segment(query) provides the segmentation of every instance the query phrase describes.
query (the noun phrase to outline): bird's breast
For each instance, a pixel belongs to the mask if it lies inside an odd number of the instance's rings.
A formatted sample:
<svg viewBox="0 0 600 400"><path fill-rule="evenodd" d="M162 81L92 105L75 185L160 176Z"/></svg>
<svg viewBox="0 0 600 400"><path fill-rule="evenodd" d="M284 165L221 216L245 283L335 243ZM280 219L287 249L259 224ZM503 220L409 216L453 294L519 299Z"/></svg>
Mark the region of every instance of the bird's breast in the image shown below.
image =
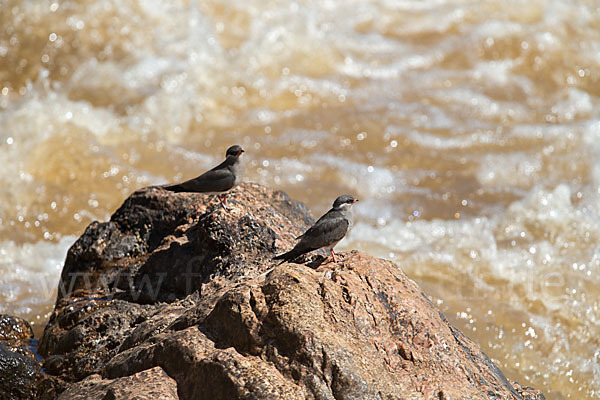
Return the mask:
<svg viewBox="0 0 600 400"><path fill-rule="evenodd" d="M234 177L234 179L233 186L237 186L242 180L244 172L244 168L241 162L237 162L231 166L231 169L233 173Z"/></svg>

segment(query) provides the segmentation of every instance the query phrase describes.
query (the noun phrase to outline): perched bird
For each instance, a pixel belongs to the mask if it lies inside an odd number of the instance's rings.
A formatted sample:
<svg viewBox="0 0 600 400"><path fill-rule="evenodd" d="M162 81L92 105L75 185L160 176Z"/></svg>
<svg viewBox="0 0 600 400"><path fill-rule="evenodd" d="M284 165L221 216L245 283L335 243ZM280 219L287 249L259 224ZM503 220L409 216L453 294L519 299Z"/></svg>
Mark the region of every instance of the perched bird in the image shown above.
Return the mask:
<svg viewBox="0 0 600 400"><path fill-rule="evenodd" d="M321 248L328 248L333 258L336 263L335 253L333 249L338 242L343 239L352 227L354 218L351 206L359 200L350 195L342 195L335 200L331 209L325 214L310 228L302 235L298 237L299 241L292 250L275 257L274 260L282 260L287 261L292 260L301 255Z"/></svg>
<svg viewBox="0 0 600 400"><path fill-rule="evenodd" d="M240 145L233 145L226 150L226 158L222 163L208 171L197 177L178 184L163 186L163 189L175 192L194 192L210 194L217 196L224 208L227 208L227 193L240 183L243 171L239 157L244 151Z"/></svg>

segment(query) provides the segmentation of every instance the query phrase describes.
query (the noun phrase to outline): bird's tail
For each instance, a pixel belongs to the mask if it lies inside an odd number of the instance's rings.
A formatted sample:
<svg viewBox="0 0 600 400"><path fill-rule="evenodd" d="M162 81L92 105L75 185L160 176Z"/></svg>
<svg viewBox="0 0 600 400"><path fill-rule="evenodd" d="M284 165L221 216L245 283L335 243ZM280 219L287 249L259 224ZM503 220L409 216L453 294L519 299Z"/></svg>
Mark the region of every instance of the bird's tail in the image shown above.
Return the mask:
<svg viewBox="0 0 600 400"><path fill-rule="evenodd" d="M179 184L175 184L173 185L169 185L161 186L162 189L177 193L187 191Z"/></svg>
<svg viewBox="0 0 600 400"><path fill-rule="evenodd" d="M273 260L282 260L282 262L292 260L304 253L304 252L295 248L287 252L274 257L273 256Z"/></svg>

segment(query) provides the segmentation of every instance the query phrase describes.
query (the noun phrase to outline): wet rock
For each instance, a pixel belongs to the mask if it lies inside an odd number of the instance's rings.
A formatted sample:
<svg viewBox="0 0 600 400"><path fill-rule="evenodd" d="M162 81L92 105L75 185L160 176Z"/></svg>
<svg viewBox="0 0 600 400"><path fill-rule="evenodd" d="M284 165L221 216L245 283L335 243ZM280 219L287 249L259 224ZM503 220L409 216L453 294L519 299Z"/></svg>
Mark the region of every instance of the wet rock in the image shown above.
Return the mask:
<svg viewBox="0 0 600 400"><path fill-rule="evenodd" d="M35 386L39 373L39 367L36 361L29 357L19 353L10 350L6 343L0 342L0 398L5 399L33 399L36 392Z"/></svg>
<svg viewBox="0 0 600 400"><path fill-rule="evenodd" d="M81 299L63 308L57 314L52 326L52 334L45 334L38 350L41 354L45 355L44 366L48 373L61 376L64 380L73 381L80 380L95 372L104 361L117 353L124 337L129 335L132 327L144 320L153 310L138 304L126 302L122 300L97 298L95 299Z"/></svg>
<svg viewBox="0 0 600 400"><path fill-rule="evenodd" d="M35 359L33 352L29 349L30 343L34 338L33 330L30 324L23 319L5 314L0 314L0 342L2 342L8 350L30 358Z"/></svg>
<svg viewBox="0 0 600 400"><path fill-rule="evenodd" d="M0 314L0 341L13 345L27 346L34 335L31 325L26 321L20 318L4 314Z"/></svg>
<svg viewBox="0 0 600 400"><path fill-rule="evenodd" d="M33 336L33 330L28 322L20 318L4 314L0 314L0 399L29 399L33 398L36 391L36 383L40 374L40 368L28 346Z"/></svg>
<svg viewBox="0 0 600 400"><path fill-rule="evenodd" d="M93 223L69 251L61 279L59 298L40 345L48 372L71 383L62 395L65 399L87 390L100 398L115 398L117 387L128 391L148 377L163 389L177 382L176 397L183 399L489 399L544 398L539 392L510 383L479 347L452 326L396 264L356 252L346 253L337 265L320 255L311 255L301 264L285 263L278 266L270 260L274 255L292 246L296 237L313 221L304 207L283 194L255 184L243 184L231 192L229 210L219 208L204 195L166 192L156 187L135 192L107 223ZM273 271L260 278L261 273L275 267ZM117 392L128 398L134 392Z"/></svg>

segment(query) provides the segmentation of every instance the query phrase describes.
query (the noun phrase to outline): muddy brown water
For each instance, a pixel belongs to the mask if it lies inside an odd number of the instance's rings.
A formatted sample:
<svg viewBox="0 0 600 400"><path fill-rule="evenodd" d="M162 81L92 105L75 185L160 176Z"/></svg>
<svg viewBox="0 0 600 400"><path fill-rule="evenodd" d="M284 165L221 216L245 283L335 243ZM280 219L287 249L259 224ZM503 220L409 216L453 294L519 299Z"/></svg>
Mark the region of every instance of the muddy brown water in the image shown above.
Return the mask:
<svg viewBox="0 0 600 400"><path fill-rule="evenodd" d="M67 249L93 219L106 220L130 192L144 185L178 181L192 177L221 160L228 145L239 142L246 149L247 179L279 188L307 204L318 217L340 193L358 195L356 227L338 249L358 249L396 261L424 289L452 322L477 342L510 378L541 389L552 399L600 398L600 245L600 3L596 1L337 1L145 1L5 1L0 2L0 310L32 320L39 334L54 302L56 284Z"/></svg>

